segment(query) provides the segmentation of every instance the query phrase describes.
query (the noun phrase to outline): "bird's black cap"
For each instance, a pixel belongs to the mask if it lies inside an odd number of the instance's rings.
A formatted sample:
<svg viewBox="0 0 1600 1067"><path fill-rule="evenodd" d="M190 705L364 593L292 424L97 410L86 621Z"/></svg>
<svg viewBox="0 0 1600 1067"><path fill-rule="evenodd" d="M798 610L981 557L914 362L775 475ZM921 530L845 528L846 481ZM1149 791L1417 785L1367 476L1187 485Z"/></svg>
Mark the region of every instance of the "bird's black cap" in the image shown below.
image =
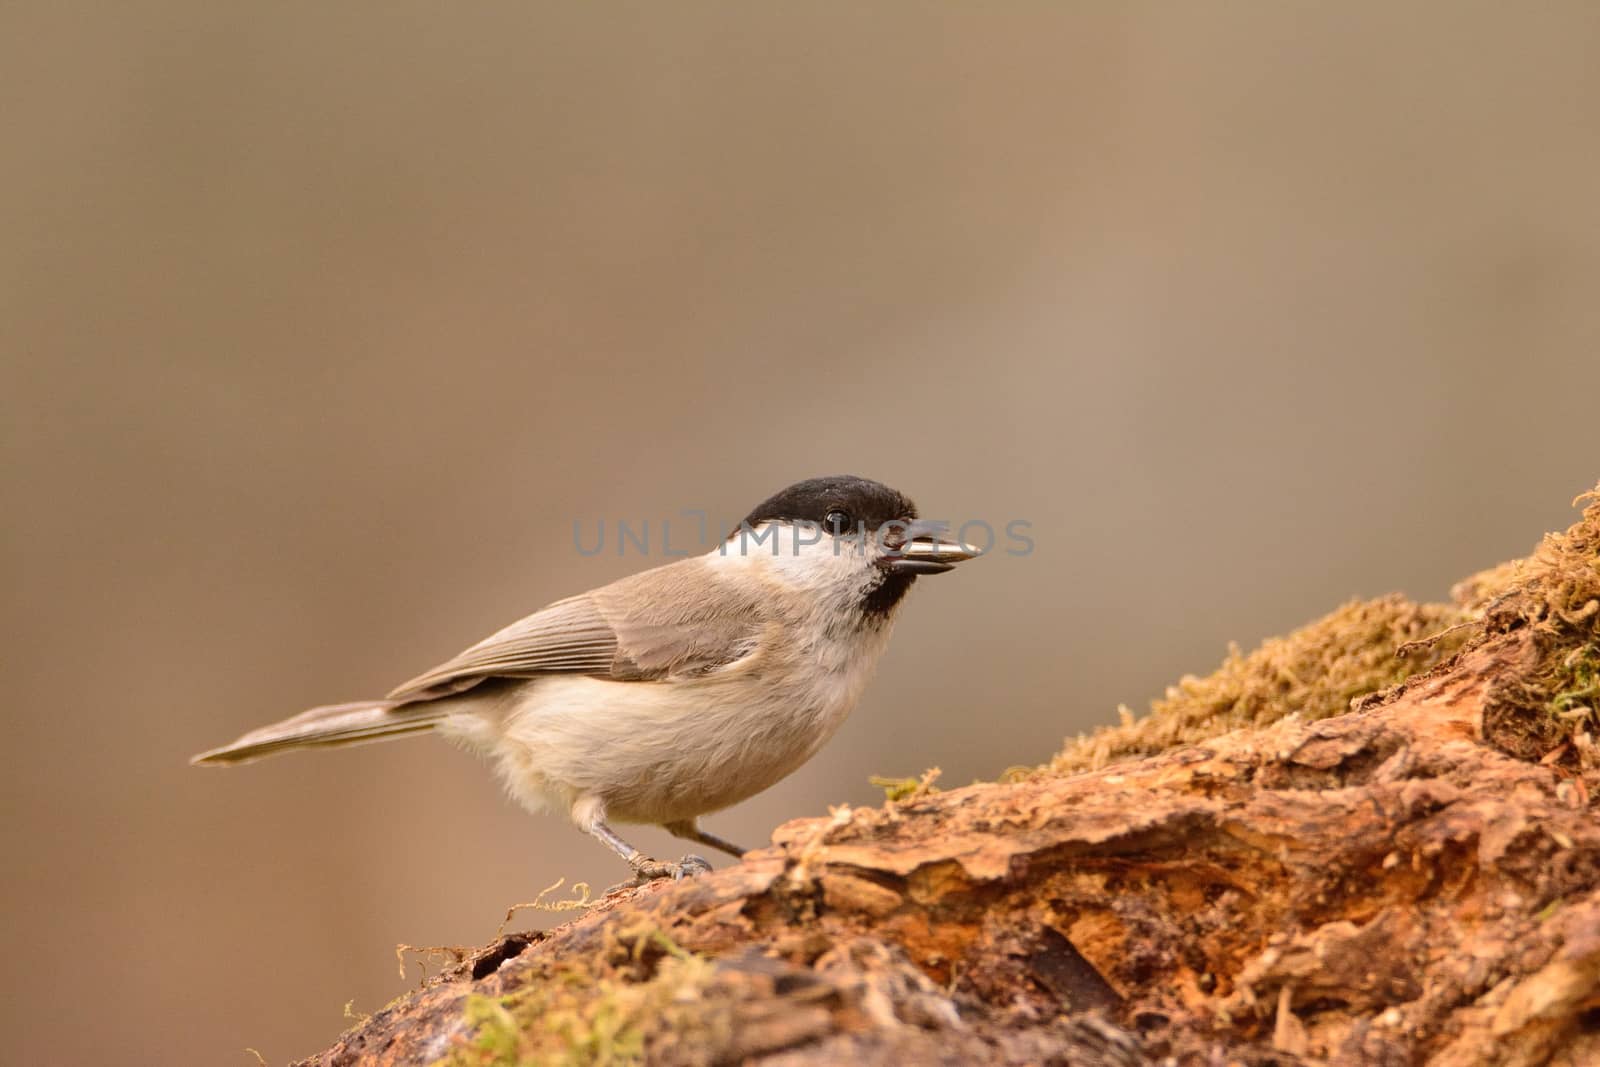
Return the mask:
<svg viewBox="0 0 1600 1067"><path fill-rule="evenodd" d="M790 486L760 504L745 518L744 523L751 528L765 521L809 521L827 528L829 513L842 512L847 517L846 527L853 531L861 524L870 532L893 520L908 520L917 518L917 507L908 497L878 482L854 475L837 475L809 479Z"/></svg>

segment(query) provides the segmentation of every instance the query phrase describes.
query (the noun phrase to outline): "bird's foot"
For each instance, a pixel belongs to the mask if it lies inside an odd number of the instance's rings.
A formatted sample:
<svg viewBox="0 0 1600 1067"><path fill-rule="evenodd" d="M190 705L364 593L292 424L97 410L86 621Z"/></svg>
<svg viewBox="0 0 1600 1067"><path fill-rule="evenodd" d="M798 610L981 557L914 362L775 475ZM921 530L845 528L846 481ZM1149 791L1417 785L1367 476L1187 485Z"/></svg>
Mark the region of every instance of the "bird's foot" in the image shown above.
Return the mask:
<svg viewBox="0 0 1600 1067"><path fill-rule="evenodd" d="M635 887L663 878L670 878L675 881L710 872L713 866L705 859L697 855L689 854L674 862L662 862L641 855L629 861L636 875L631 882L621 883L611 889Z"/></svg>
<svg viewBox="0 0 1600 1067"><path fill-rule="evenodd" d="M675 862L662 862L643 857L632 864L635 872L635 881L640 884L662 878L670 878L674 881L712 871L711 864L701 856L690 854Z"/></svg>

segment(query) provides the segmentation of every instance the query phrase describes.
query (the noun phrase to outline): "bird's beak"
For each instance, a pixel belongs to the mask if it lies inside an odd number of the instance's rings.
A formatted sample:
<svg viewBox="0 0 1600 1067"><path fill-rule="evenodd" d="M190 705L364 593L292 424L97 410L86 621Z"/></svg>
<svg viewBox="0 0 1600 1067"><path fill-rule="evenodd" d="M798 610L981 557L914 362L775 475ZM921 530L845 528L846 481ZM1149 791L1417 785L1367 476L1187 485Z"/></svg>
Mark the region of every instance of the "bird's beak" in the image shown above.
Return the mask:
<svg viewBox="0 0 1600 1067"><path fill-rule="evenodd" d="M952 569L957 563L975 558L982 553L967 545L943 539L937 535L944 531L945 524L926 520L914 520L906 524L903 540L888 546L888 551L878 559L879 565L891 573L911 575L929 575L943 573Z"/></svg>

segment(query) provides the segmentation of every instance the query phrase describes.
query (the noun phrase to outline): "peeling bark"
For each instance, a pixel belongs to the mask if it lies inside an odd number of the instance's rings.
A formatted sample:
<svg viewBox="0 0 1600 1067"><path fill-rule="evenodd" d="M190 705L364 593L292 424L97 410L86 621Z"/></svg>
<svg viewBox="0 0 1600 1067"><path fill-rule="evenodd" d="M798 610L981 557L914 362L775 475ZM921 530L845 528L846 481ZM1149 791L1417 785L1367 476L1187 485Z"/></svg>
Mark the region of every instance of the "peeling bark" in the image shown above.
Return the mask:
<svg viewBox="0 0 1600 1067"><path fill-rule="evenodd" d="M1527 629L1492 635L1453 661L1348 714L1308 724L1291 719L1091 772L975 786L783 825L771 846L704 878L617 892L556 930L506 937L459 963L307 1064L540 1063L540 1051L586 1048L603 1039L657 1063L913 1063L1600 1064L1600 827L1590 801L1600 783L1580 759L1518 760L1485 740L1484 717L1497 683L1526 671L1536 640ZM599 1020L625 1019L608 1038Z"/></svg>

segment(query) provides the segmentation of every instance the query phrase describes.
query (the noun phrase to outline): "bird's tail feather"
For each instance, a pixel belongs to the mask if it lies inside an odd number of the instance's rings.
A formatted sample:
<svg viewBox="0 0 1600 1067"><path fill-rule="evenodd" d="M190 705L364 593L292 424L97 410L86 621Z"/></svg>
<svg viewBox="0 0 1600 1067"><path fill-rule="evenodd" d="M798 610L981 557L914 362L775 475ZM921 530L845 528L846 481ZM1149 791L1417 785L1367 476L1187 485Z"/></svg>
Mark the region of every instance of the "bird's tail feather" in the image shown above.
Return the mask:
<svg viewBox="0 0 1600 1067"><path fill-rule="evenodd" d="M317 707L295 716L250 732L232 743L192 757L191 763L197 765L229 765L245 763L292 749L351 745L386 740L432 729L449 714L447 709L426 704L406 704L401 712L402 701L377 701Z"/></svg>

